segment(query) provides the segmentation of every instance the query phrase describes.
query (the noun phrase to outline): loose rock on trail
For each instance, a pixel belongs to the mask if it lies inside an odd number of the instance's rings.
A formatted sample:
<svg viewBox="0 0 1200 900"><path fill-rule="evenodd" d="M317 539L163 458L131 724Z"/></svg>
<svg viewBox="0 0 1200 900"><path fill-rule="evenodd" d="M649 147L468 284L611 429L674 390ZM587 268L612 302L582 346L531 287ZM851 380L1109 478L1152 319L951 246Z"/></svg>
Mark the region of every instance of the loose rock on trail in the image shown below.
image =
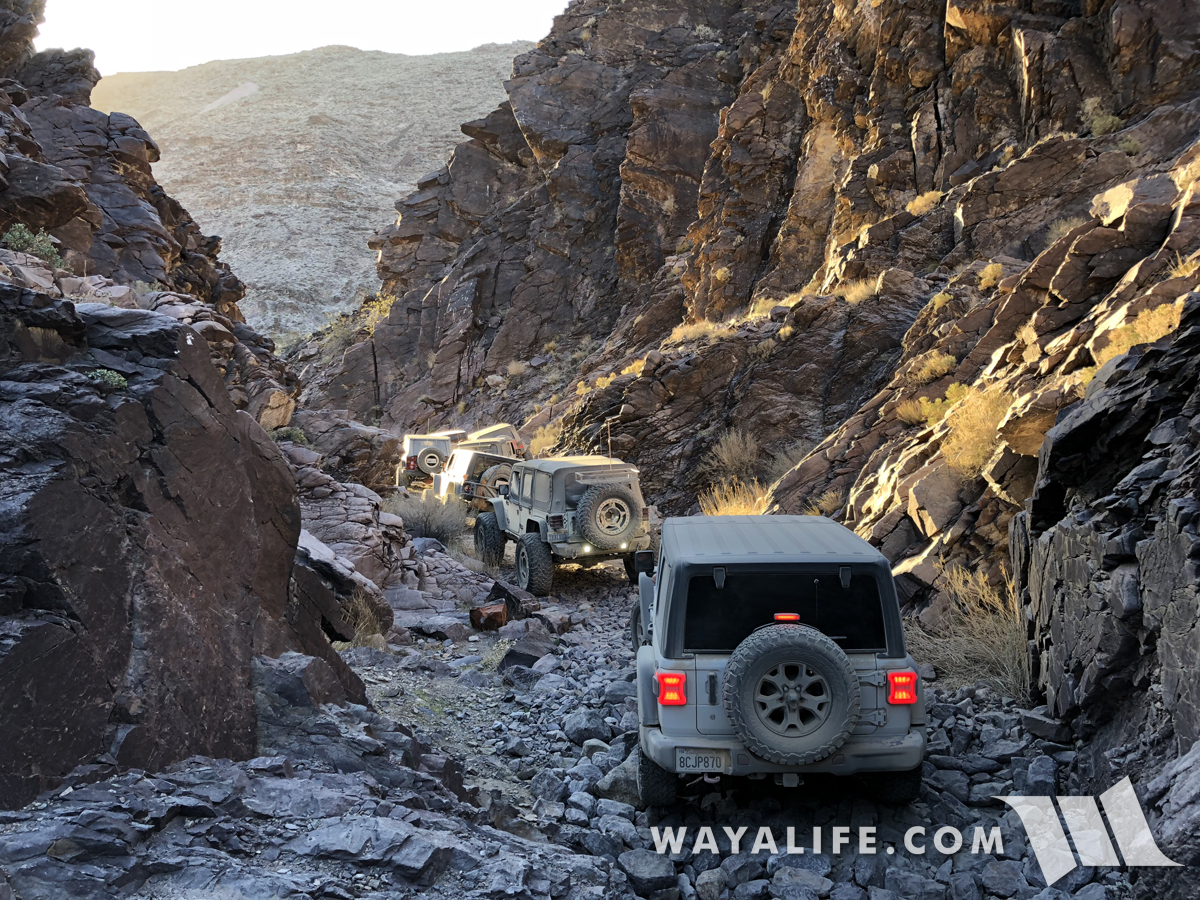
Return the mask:
<svg viewBox="0 0 1200 900"><path fill-rule="evenodd" d="M464 608L400 610L388 651L358 646L340 654L365 681L373 710L322 692L325 663L297 653L255 663L261 758L242 763L194 758L154 776L98 764L79 770L65 785L20 812L0 813L0 862L10 874L0 896L142 897L569 897L720 898L981 900L985 897L1101 900L1126 896L1124 874L1082 866L1048 889L1017 819L996 797L1016 792L1048 794L1071 789L1074 748L1028 732L1016 704L982 687L930 692L931 738L921 801L899 809L873 803L853 779L807 778L800 788L781 789L768 782L689 783L671 809L640 809L634 786L638 719L626 620L635 595L619 566L565 567L544 607L491 633L451 627L468 619ZM422 553L440 591L449 594L456 569L479 598L486 578L467 571L430 541ZM952 826L964 835L964 847L953 855L905 850L904 835L916 825L927 828L918 843L930 843L937 827ZM687 827L688 835L675 852L657 853L655 831ZM975 827L999 830L1002 847L971 853ZM751 851L763 826L770 828L781 852ZM711 826L718 851L693 847L700 828ZM1060 726L1034 714L1025 717L1039 734ZM856 835L873 827L876 853L865 852ZM834 828L855 835L834 853ZM805 853L786 853L788 827ZM532 661L520 651L542 646L547 651ZM813 852L814 828L824 833L820 852ZM745 827L735 852L730 839Z"/></svg>

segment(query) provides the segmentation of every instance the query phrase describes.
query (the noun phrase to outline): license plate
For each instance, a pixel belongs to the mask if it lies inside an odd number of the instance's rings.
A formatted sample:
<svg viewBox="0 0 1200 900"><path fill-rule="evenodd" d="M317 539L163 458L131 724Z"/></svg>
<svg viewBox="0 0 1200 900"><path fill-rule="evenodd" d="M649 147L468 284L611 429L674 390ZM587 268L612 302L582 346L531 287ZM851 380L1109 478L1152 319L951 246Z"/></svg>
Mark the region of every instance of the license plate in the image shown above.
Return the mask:
<svg viewBox="0 0 1200 900"><path fill-rule="evenodd" d="M565 542L569 540L569 534L565 533L550 533L548 536L548 541L552 543Z"/></svg>
<svg viewBox="0 0 1200 900"><path fill-rule="evenodd" d="M678 772L722 772L729 767L727 751L689 748L676 748L676 768Z"/></svg>

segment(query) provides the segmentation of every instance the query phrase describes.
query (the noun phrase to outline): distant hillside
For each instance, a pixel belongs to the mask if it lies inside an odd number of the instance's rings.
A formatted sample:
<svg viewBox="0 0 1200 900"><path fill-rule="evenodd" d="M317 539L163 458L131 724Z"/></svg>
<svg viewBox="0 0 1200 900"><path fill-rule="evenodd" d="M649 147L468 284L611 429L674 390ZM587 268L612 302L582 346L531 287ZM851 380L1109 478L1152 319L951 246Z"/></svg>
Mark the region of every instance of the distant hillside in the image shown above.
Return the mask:
<svg viewBox="0 0 1200 900"><path fill-rule="evenodd" d="M330 311L347 308L378 285L368 239L378 222L394 216L393 202L413 189L416 178L443 165L450 150L463 138L458 124L486 113L505 97L502 83L509 75L513 56L533 46L527 43L483 46L468 52L411 57L332 46L289 56L214 62L176 72L130 73L104 77L93 93L92 106L105 112L120 111L134 115L159 143L163 159L153 167L158 180L190 210L205 232L224 237L223 256L250 288L241 308L256 327L283 338L322 325Z"/></svg>

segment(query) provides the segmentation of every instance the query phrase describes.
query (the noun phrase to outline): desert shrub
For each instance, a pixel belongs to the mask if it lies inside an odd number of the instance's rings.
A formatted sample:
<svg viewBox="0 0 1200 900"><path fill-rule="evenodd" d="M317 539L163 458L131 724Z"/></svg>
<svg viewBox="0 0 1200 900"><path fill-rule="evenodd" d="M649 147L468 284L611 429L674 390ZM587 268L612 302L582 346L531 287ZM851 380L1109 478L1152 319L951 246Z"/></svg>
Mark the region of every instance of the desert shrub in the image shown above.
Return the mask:
<svg viewBox="0 0 1200 900"><path fill-rule="evenodd" d="M786 325L777 332L777 338L781 341L785 341L791 338L795 332L795 327L790 325Z"/></svg>
<svg viewBox="0 0 1200 900"><path fill-rule="evenodd" d="M1052 245L1063 238L1072 231L1089 221L1089 219L1079 216L1058 218L1050 226L1047 236L1047 246Z"/></svg>
<svg viewBox="0 0 1200 900"><path fill-rule="evenodd" d="M138 280L134 282L131 286L135 296L140 298L150 293L166 291L168 287L157 281L150 283Z"/></svg>
<svg viewBox="0 0 1200 900"><path fill-rule="evenodd" d="M939 310L954 299L952 294L948 292L940 292L932 297L930 302L935 310Z"/></svg>
<svg viewBox="0 0 1200 900"><path fill-rule="evenodd" d="M383 625L368 595L360 588L356 588L352 594L341 606L342 617L355 633L351 642L351 646L363 646L368 639L383 632Z"/></svg>
<svg viewBox="0 0 1200 900"><path fill-rule="evenodd" d="M602 390L610 386L617 377L617 373L609 373L608 375L602 376L597 379L594 386L596 390Z"/></svg>
<svg viewBox="0 0 1200 900"><path fill-rule="evenodd" d="M937 351L932 351L923 357L919 366L914 369L912 377L915 383L921 385L927 384L940 378L952 372L957 366L957 361L953 355Z"/></svg>
<svg viewBox="0 0 1200 900"><path fill-rule="evenodd" d="M760 449L757 439L748 432L737 428L724 431L702 460L700 468L715 479L748 478L754 474L760 454Z"/></svg>
<svg viewBox="0 0 1200 900"><path fill-rule="evenodd" d="M311 447L311 442L303 430L298 427L293 426L289 426L273 430L269 435L277 442L292 442L307 447Z"/></svg>
<svg viewBox="0 0 1200 900"><path fill-rule="evenodd" d="M931 190L920 195L906 205L906 209L909 213L915 216L922 216L926 214L936 207L942 196L941 190Z"/></svg>
<svg viewBox="0 0 1200 900"><path fill-rule="evenodd" d="M1008 580L1000 590L989 583L985 573L978 570L971 572L956 567L946 573L946 593L951 605L936 630L926 631L915 618L906 618L904 624L907 649L917 661L932 663L941 680L952 688L984 681L1002 694L1023 703L1029 696L1031 676L1024 619L1014 587Z"/></svg>
<svg viewBox="0 0 1200 900"><path fill-rule="evenodd" d="M800 439L774 453L767 467L768 477L772 483L779 480L807 457L815 445L812 441Z"/></svg>
<svg viewBox="0 0 1200 900"><path fill-rule="evenodd" d="M719 284L723 284L729 280L731 276L731 270L727 267L721 267L712 272L712 279Z"/></svg>
<svg viewBox="0 0 1200 900"><path fill-rule="evenodd" d="M455 409L458 416L464 416L467 411L467 404L464 400L460 400L456 405Z"/></svg>
<svg viewBox="0 0 1200 900"><path fill-rule="evenodd" d="M128 382L126 378L113 370L102 368L93 371L87 375L89 379L111 389L120 390L127 388Z"/></svg>
<svg viewBox="0 0 1200 900"><path fill-rule="evenodd" d="M554 420L538 428L530 443L529 448L532 455L536 457L542 455L557 445L562 435L563 427L561 420Z"/></svg>
<svg viewBox="0 0 1200 900"><path fill-rule="evenodd" d="M835 295L839 296L846 302L850 304L857 304L877 294L877 280L873 278L855 280L842 284L834 291Z"/></svg>
<svg viewBox="0 0 1200 900"><path fill-rule="evenodd" d="M632 374L640 377L646 365L646 360L642 358L634 361L621 370L621 375Z"/></svg>
<svg viewBox="0 0 1200 900"><path fill-rule="evenodd" d="M1019 328L1016 335L1019 340L1027 346L1032 346L1038 344L1038 335L1032 324L1027 322Z"/></svg>
<svg viewBox="0 0 1200 900"><path fill-rule="evenodd" d="M63 260L51 236L41 229L36 234L23 224L17 222L4 235L3 239L8 249L34 256L44 261L52 268L64 268Z"/></svg>
<svg viewBox="0 0 1200 900"><path fill-rule="evenodd" d="M747 318L752 319L759 319L767 317L775 306L781 305L779 301L773 298L765 297L760 297L753 301L747 314Z"/></svg>
<svg viewBox="0 0 1200 900"><path fill-rule="evenodd" d="M556 341L552 340L547 342L543 346L543 352L550 354L554 353L558 346Z"/></svg>
<svg viewBox="0 0 1200 900"><path fill-rule="evenodd" d="M972 388L949 414L949 432L942 444L942 451L951 469L965 477L977 477L993 454L999 442L997 427L1012 404L1012 397L996 386L984 389Z"/></svg>
<svg viewBox="0 0 1200 900"><path fill-rule="evenodd" d="M1082 110L1082 119L1086 128L1095 136L1103 136L1119 130L1123 125L1123 120L1104 109L1101 101L1097 98L1090 98L1083 103Z"/></svg>
<svg viewBox="0 0 1200 900"><path fill-rule="evenodd" d="M1129 156L1137 156L1142 152L1143 148L1140 142L1134 137L1130 135L1120 139L1117 144L1118 149Z"/></svg>
<svg viewBox="0 0 1200 900"><path fill-rule="evenodd" d="M506 369L508 377L514 379L520 378L527 372L528 368L526 363L518 360L514 360L509 362Z"/></svg>
<svg viewBox="0 0 1200 900"><path fill-rule="evenodd" d="M769 338L754 346L751 350L751 356L756 359L763 360L769 359L777 348L778 344L774 339Z"/></svg>
<svg viewBox="0 0 1200 900"><path fill-rule="evenodd" d="M383 510L403 518L405 529L414 536L434 538L447 547L457 547L462 537L466 524L466 506L458 500L450 499L443 503L430 489L419 496L394 496L384 501Z"/></svg>
<svg viewBox="0 0 1200 900"><path fill-rule="evenodd" d="M1108 343L1101 349L1093 352L1097 365L1102 366L1110 360L1127 352L1134 346L1153 343L1178 328L1183 306L1179 303L1170 303L1142 311L1132 322L1110 331Z"/></svg>
<svg viewBox="0 0 1200 900"><path fill-rule="evenodd" d="M427 405L431 405L435 404L435 400L430 394L424 393L417 398L417 402L423 404Z"/></svg>
<svg viewBox="0 0 1200 900"><path fill-rule="evenodd" d="M921 398L902 402L896 408L897 416L907 424L914 425L927 423L933 424L942 420L951 407L968 395L969 389L962 384L953 383L947 387L944 398L940 399Z"/></svg>
<svg viewBox="0 0 1200 900"><path fill-rule="evenodd" d="M699 498L699 505L702 513L707 516L734 515L759 515L764 513L767 507L768 497L767 489L756 480L745 482L737 478L715 484Z"/></svg>
<svg viewBox="0 0 1200 900"><path fill-rule="evenodd" d="M996 286L1003 277L1003 266L999 263L991 263L982 270L979 277L978 283L981 290L989 290Z"/></svg>
<svg viewBox="0 0 1200 900"><path fill-rule="evenodd" d="M829 489L809 501L805 508L805 515L823 515L829 518L842 507L845 501L845 494L841 490Z"/></svg>

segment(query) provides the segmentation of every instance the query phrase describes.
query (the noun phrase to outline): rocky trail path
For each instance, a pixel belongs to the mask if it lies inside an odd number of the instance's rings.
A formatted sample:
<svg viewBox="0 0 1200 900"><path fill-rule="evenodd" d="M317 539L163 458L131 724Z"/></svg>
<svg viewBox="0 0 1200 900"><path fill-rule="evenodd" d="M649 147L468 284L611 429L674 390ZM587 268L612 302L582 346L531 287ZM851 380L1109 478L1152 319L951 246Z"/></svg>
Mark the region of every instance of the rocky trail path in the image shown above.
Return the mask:
<svg viewBox="0 0 1200 900"><path fill-rule="evenodd" d="M97 763L23 811L0 813L0 855L22 900L33 883L55 886L55 897L244 898L526 897L739 900L982 900L986 898L1115 900L1128 894L1124 873L1080 866L1048 889L1016 817L995 796L1071 790L1074 749L1028 733L1040 720L982 687L930 692L932 734L922 800L900 809L875 803L851 780L809 778L801 788L783 789L767 783L690 784L673 809L639 809L635 788L637 721L627 623L634 593L619 566L566 567L556 574L556 596L494 633L461 627L467 613L448 598L480 592L489 579L469 572L426 542L426 582L400 601L442 604L398 612L393 637L411 643L343 650L341 655L364 679L373 709L344 702L322 661L296 654L255 663L262 757L243 763L195 758L155 776ZM957 853L938 853L931 840L942 825L957 829L965 841ZM659 854L653 829L690 828L678 851ZM970 852L976 826L1002 839L987 852ZM718 852L693 846L702 826L712 828ZM921 855L905 848L905 834L923 825ZM770 829L778 852L753 844L764 826ZM835 828L848 828L849 842L834 848ZM805 853L787 853L788 828ZM873 827L874 853L858 840Z"/></svg>

